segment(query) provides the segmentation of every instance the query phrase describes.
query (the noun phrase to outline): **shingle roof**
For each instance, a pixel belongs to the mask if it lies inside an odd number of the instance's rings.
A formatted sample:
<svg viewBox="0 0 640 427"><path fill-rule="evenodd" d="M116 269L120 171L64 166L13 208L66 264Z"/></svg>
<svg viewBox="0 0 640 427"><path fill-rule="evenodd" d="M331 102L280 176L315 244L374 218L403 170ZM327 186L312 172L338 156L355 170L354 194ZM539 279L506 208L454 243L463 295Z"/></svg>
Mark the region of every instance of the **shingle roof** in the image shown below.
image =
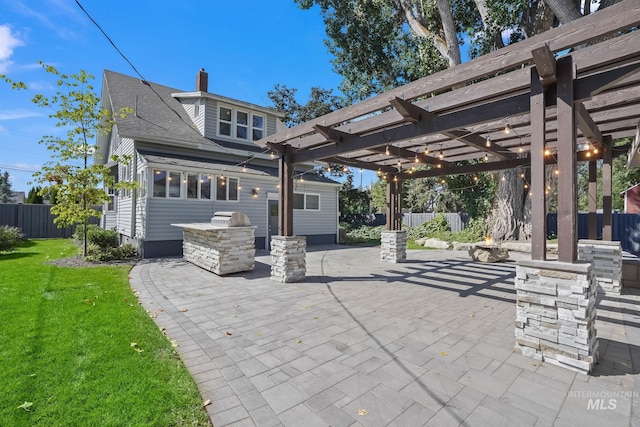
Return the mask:
<svg viewBox="0 0 640 427"><path fill-rule="evenodd" d="M172 97L172 93L180 92L180 90L149 82L144 82L136 78L111 71L105 70L104 75L107 93L102 96L107 97L116 116L118 111L122 108L132 108L135 113L127 114L125 118L115 117L120 136L127 138L164 141L168 139L198 146L204 145L214 147L215 143L201 135L178 100Z"/></svg>

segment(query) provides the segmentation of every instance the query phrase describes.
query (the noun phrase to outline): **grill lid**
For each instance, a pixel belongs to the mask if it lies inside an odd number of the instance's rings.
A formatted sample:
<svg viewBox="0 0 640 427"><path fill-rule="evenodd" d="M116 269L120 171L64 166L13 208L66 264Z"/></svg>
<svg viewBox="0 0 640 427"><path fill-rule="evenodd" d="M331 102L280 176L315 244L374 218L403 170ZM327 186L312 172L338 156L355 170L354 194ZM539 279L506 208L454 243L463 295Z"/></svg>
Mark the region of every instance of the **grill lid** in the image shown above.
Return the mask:
<svg viewBox="0 0 640 427"><path fill-rule="evenodd" d="M212 225L223 227L235 227L250 226L251 224L248 216L241 212L215 212L213 217L211 220Z"/></svg>

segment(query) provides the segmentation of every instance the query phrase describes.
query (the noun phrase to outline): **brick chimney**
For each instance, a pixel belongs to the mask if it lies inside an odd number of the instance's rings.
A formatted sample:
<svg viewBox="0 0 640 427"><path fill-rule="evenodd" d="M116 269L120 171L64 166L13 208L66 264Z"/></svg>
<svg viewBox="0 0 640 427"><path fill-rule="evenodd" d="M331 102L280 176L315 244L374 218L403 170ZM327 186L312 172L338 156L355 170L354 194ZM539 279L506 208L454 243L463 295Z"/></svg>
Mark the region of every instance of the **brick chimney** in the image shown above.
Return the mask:
<svg viewBox="0 0 640 427"><path fill-rule="evenodd" d="M204 68L201 68L196 77L196 91L204 92L208 92L208 74L209 73L205 72Z"/></svg>

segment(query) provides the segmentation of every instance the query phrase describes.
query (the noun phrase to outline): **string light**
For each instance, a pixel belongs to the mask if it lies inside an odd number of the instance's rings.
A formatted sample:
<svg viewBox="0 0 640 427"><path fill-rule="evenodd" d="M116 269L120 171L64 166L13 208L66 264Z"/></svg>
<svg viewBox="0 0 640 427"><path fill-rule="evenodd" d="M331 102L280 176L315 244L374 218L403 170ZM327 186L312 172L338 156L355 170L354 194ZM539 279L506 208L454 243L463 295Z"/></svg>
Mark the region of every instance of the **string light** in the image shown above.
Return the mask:
<svg viewBox="0 0 640 427"><path fill-rule="evenodd" d="M545 148L544 153L545 156L549 156L551 153L550 149L549 148Z"/></svg>
<svg viewBox="0 0 640 427"><path fill-rule="evenodd" d="M419 158L417 153L416 153L414 158L414 162L417 163L419 163Z"/></svg>
<svg viewBox="0 0 640 427"><path fill-rule="evenodd" d="M554 175L559 175L559 169L555 169L554 173L556 174Z"/></svg>
<svg viewBox="0 0 640 427"><path fill-rule="evenodd" d="M270 154L270 158L273 159L275 158L275 155L273 151L271 151Z"/></svg>
<svg viewBox="0 0 640 427"><path fill-rule="evenodd" d="M439 159L442 160L444 158L443 149L443 144L440 144L441 147L439 155Z"/></svg>
<svg viewBox="0 0 640 427"><path fill-rule="evenodd" d="M398 181L398 179L396 175L394 175L394 177L393 181L396 182Z"/></svg>
<svg viewBox="0 0 640 427"><path fill-rule="evenodd" d="M485 144L487 148L491 147L491 139L489 134L486 139L486 144Z"/></svg>
<svg viewBox="0 0 640 427"><path fill-rule="evenodd" d="M442 164L439 163L435 166L438 168L442 168Z"/></svg>
<svg viewBox="0 0 640 427"><path fill-rule="evenodd" d="M429 146L425 145L424 153L426 156L429 152L428 147Z"/></svg>
<svg viewBox="0 0 640 427"><path fill-rule="evenodd" d="M524 185L524 189L528 189L529 187L529 185L525 183Z"/></svg>
<svg viewBox="0 0 640 427"><path fill-rule="evenodd" d="M382 175L382 172L380 168L377 170L377 175L380 176Z"/></svg>
<svg viewBox="0 0 640 427"><path fill-rule="evenodd" d="M343 172L346 173L348 172L348 167L346 166L343 167Z"/></svg>
<svg viewBox="0 0 640 427"><path fill-rule="evenodd" d="M589 151L586 152L586 157L589 158L591 157L591 152Z"/></svg>
<svg viewBox="0 0 640 427"><path fill-rule="evenodd" d="M504 133L508 135L509 134L511 133L511 127L507 122L504 129Z"/></svg>
<svg viewBox="0 0 640 427"><path fill-rule="evenodd" d="M525 174L523 173L521 173L521 178L525 179L523 178L525 178Z"/></svg>
<svg viewBox="0 0 640 427"><path fill-rule="evenodd" d="M484 162L488 162L489 158L488 159L488 154L485 153L484 160Z"/></svg>
<svg viewBox="0 0 640 427"><path fill-rule="evenodd" d="M504 175L502 175L502 181L506 181L506 176Z"/></svg>
<svg viewBox="0 0 640 427"><path fill-rule="evenodd" d="M242 171L245 172L247 171L246 164L243 164L243 166Z"/></svg>
<svg viewBox="0 0 640 427"><path fill-rule="evenodd" d="M385 153L388 157L390 154L390 152L389 145L387 145L385 151Z"/></svg>
<svg viewBox="0 0 640 427"><path fill-rule="evenodd" d="M473 176L473 180L477 182L479 178L477 176Z"/></svg>

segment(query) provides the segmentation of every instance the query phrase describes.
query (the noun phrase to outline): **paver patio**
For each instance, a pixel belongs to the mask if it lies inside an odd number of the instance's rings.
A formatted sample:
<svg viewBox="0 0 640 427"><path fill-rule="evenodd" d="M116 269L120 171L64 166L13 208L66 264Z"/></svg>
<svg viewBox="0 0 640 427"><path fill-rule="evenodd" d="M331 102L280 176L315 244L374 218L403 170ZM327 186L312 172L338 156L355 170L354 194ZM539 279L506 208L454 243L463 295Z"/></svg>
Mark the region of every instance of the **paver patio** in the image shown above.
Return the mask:
<svg viewBox="0 0 640 427"><path fill-rule="evenodd" d="M600 362L589 377L513 353L515 312L514 263L488 264L472 263L463 251L409 251L406 263L394 264L380 262L379 248L328 247L312 248L307 254L307 276L305 282L281 284L270 280L270 256L264 251L257 254L255 271L220 277L176 258L145 261L131 270L131 284L139 293L140 301L171 340L178 344L177 349L197 383L214 426L352 426L411 426L430 425L511 426L640 425L640 293L623 290L623 296L606 295L599 301L597 327L600 344Z"/></svg>

